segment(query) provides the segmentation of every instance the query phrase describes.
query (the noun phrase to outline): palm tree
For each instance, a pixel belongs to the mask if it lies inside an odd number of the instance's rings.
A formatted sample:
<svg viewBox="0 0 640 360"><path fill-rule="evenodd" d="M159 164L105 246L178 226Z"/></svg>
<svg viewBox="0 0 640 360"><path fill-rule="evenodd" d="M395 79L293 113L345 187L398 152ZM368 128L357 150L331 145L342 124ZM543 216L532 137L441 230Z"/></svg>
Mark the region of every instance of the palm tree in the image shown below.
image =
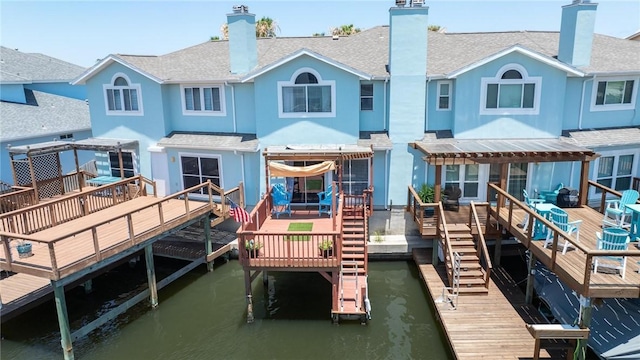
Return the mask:
<svg viewBox="0 0 640 360"><path fill-rule="evenodd" d="M262 17L256 24L256 37L275 37L280 30L275 20L268 17Z"/></svg>
<svg viewBox="0 0 640 360"><path fill-rule="evenodd" d="M333 28L331 30L332 35L336 36L347 36L355 34L360 32L362 30L358 28L355 28L353 24L348 24L350 25L343 25L339 27Z"/></svg>
<svg viewBox="0 0 640 360"><path fill-rule="evenodd" d="M429 25L428 28L429 31L438 32L440 31L441 27L440 25Z"/></svg>
<svg viewBox="0 0 640 360"><path fill-rule="evenodd" d="M263 17L256 22L256 37L262 38L269 37L276 37L277 33L279 33L280 29L275 20L268 17ZM223 39L228 40L228 23L223 23L220 29Z"/></svg>

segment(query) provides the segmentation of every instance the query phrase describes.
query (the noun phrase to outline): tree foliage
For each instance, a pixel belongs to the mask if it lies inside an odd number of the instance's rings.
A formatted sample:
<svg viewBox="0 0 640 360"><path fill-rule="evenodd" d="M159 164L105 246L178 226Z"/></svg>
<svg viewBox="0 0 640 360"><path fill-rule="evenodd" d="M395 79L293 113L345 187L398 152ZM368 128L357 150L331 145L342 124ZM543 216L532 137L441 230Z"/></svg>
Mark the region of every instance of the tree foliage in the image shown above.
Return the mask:
<svg viewBox="0 0 640 360"><path fill-rule="evenodd" d="M280 30L280 29L276 21L269 17L263 17L257 21L255 25L256 27L256 37L261 38L272 37L276 37ZM229 32L227 23L221 24L220 31L223 39L227 40ZM215 37L211 37L212 40Z"/></svg>
<svg viewBox="0 0 640 360"><path fill-rule="evenodd" d="M440 31L441 27L440 25L429 25L428 28L429 31L433 31L436 32Z"/></svg>
<svg viewBox="0 0 640 360"><path fill-rule="evenodd" d="M347 36L355 34L361 32L361 28L357 28L352 24L348 24L350 25L340 25L342 26L332 28L331 31L332 35L337 36Z"/></svg>

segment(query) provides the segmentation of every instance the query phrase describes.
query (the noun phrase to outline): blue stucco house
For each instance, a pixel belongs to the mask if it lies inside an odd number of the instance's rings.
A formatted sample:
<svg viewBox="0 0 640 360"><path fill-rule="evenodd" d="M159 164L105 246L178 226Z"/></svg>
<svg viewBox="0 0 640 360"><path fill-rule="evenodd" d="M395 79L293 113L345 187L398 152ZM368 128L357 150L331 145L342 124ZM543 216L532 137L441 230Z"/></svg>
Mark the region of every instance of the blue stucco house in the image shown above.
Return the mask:
<svg viewBox="0 0 640 360"><path fill-rule="evenodd" d="M84 86L73 86L69 83L87 69L70 63L38 53L26 53L0 46L1 71L0 71L0 180L7 184L21 184L14 181L8 147L60 140L65 141L86 139L91 136L91 123L89 115L89 106L86 100L86 90ZM75 170L73 153L63 153L60 157L62 172L68 172ZM93 154L82 154L79 160L85 162L93 158Z"/></svg>
<svg viewBox="0 0 640 360"><path fill-rule="evenodd" d="M499 178L499 164L479 161L446 161L439 149L452 149L448 154L480 153L489 154L547 151L551 157L555 148L589 149L601 155L589 167L589 178L617 190L628 189L640 172L640 123L638 89L640 78L640 42L593 34L598 4L577 0L557 10L563 14L559 32L522 31L489 33L444 33L428 31L429 8L416 1L413 5L390 7L388 25L375 27L348 37L255 38L255 16L244 6L235 7L227 17L229 40L210 41L160 56L110 55L79 76L72 84L86 86L94 138L138 139L139 147L130 154L130 171L156 180L160 194L172 193L209 179L223 188L244 181L247 202L254 205L266 190L264 153L273 148L301 154L309 150L370 149L374 161L354 158L343 163L345 192L356 192L373 185L374 205L377 209L407 204L407 186L438 180L444 185L462 188L462 202L487 198L486 182ZM508 192L520 197L523 188L532 191L554 188L558 183L577 188L582 166L579 161L539 162L523 159L508 165ZM326 187L335 175L330 172L302 188ZM293 202L314 203L313 193L302 193ZM302 157L290 165L311 165ZM434 163L444 167L436 172Z"/></svg>

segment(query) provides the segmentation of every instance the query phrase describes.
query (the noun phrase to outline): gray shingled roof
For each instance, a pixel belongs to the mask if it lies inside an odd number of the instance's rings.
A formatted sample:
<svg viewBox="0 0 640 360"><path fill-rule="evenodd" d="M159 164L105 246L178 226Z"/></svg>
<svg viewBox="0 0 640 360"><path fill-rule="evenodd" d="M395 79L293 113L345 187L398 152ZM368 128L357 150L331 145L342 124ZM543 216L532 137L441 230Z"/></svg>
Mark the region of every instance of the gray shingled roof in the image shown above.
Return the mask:
<svg viewBox="0 0 640 360"><path fill-rule="evenodd" d="M25 90L27 103L23 104L0 101L0 142L51 135L55 135L90 130L91 126L89 111L89 105L84 101L37 91Z"/></svg>
<svg viewBox="0 0 640 360"><path fill-rule="evenodd" d="M357 140L357 145L363 147L371 147L375 150L383 150L392 149L393 145L387 133L385 132L373 132L365 131L360 133L359 140Z"/></svg>
<svg viewBox="0 0 640 360"><path fill-rule="evenodd" d="M173 133L168 136L160 140L156 145L165 147L176 148L198 149L209 150L230 151L257 152L259 143L254 134L209 133Z"/></svg>
<svg viewBox="0 0 640 360"><path fill-rule="evenodd" d="M591 149L604 147L617 146L640 145L640 127L628 127L626 128L596 129L579 130L575 131L569 131L569 135L568 140L571 141L580 146L586 147Z"/></svg>
<svg viewBox="0 0 640 360"><path fill-rule="evenodd" d="M37 53L25 53L4 47L0 47L0 82L20 82L43 81L62 81L67 82L77 77L85 71L85 68L61 60Z"/></svg>
<svg viewBox="0 0 640 360"><path fill-rule="evenodd" d="M334 40L330 37L297 37L263 38L257 40L259 69L304 48L376 77L387 77L385 66L388 62L389 26L379 26L354 35ZM428 33L428 50L427 74L431 76L444 75L458 70L515 45L519 45L533 51L549 57L556 56L559 38L559 32L537 32L520 31L514 32L479 33ZM210 41L161 56L116 55L125 61L165 81L182 81L231 80L241 78L243 74L237 75L230 75L228 41ZM640 72L640 42L622 39L596 34L594 38L591 65L580 69L589 73L616 72Z"/></svg>

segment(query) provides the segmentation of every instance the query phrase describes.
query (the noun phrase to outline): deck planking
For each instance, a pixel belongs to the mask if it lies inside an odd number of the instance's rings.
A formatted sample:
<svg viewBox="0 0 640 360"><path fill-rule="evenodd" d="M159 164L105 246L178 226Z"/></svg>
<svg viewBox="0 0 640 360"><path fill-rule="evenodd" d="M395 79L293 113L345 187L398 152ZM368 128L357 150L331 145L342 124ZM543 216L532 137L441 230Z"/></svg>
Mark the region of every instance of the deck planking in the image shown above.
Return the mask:
<svg viewBox="0 0 640 360"><path fill-rule="evenodd" d="M525 303L524 296L513 280L500 268L493 268L488 295L464 295L458 297L457 309L452 309L451 304L436 302L448 282L444 265L435 266L431 265L431 251L427 249L414 249L413 257L441 323L455 358L461 360L470 359L531 359L533 356L535 341L526 328L526 323L547 323L533 306ZM549 352L543 348L540 359L561 358L559 352Z"/></svg>
<svg viewBox="0 0 640 360"><path fill-rule="evenodd" d="M53 291L50 280L45 278L24 274L17 273L0 280L0 297L2 304L0 313L5 320L6 315L43 297L52 293Z"/></svg>
<svg viewBox="0 0 640 360"><path fill-rule="evenodd" d="M499 221L515 237L531 250L538 260L553 271L567 285L577 292L587 297L600 298L615 298L619 297L640 298L640 274L638 270L640 266L640 256L628 256L624 280L618 273L601 271L593 273L591 269L591 264L586 264L586 254L570 246L566 254L562 255L560 246L556 254L556 264L552 267L552 248L543 248L544 240L533 240L529 242L527 230L515 225L523 221L525 212L514 207L512 224L508 224L508 208L500 208ZM587 207L563 209L569 214L569 221L582 220L580 227L579 243L591 250L596 250L596 232L603 232L601 227L603 216L599 211ZM588 294L584 292L584 277L586 271L591 271ZM628 250L640 250L637 242L631 242L628 246Z"/></svg>

